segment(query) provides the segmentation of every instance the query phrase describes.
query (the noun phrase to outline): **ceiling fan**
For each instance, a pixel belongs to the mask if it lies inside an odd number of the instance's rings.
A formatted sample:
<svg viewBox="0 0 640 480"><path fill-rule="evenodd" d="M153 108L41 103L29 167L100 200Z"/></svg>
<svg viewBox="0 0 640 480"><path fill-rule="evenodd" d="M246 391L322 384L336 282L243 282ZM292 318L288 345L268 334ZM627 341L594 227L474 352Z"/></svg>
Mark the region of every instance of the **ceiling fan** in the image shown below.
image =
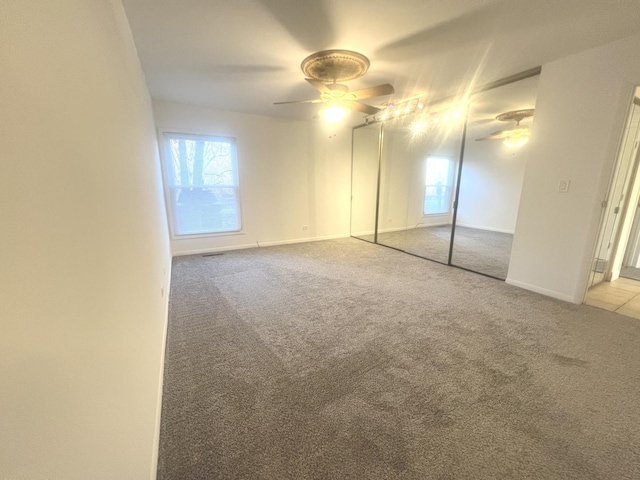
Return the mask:
<svg viewBox="0 0 640 480"><path fill-rule="evenodd" d="M320 116L331 121L338 121L345 117L348 111L354 110L370 115L374 114L382 109L362 102L363 99L387 95L394 93L394 87L389 84L383 84L350 92L347 86L340 82L344 82L358 78L365 74L369 67L370 63L367 57L359 53L347 50L323 50L315 53L305 58L301 64L302 71L306 76L305 80L320 92L320 98L310 100L277 102L273 104L307 103L316 104L323 104L324 108L320 112Z"/></svg>
<svg viewBox="0 0 640 480"><path fill-rule="evenodd" d="M503 113L495 117L498 121L513 121L517 122L514 126L494 132L487 136L475 140L477 141L494 140L498 140L502 139L507 146L520 146L527 142L530 134L529 127L524 125L520 125L520 123L523 119L533 117L535 109L531 108L532 109L522 109Z"/></svg>

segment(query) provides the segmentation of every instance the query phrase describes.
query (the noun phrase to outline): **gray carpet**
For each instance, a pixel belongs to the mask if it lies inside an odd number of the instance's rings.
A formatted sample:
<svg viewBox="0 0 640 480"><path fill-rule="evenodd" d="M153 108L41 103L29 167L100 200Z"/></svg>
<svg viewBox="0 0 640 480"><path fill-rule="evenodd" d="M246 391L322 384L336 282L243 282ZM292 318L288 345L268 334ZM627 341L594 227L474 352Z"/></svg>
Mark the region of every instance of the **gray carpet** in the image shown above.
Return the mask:
<svg viewBox="0 0 640 480"><path fill-rule="evenodd" d="M221 256L175 258L173 267L158 473L159 480L238 479L640 479L640 322L611 312L557 301L475 274L433 263L356 239L337 240L228 252Z"/></svg>
<svg viewBox="0 0 640 480"><path fill-rule="evenodd" d="M502 279L506 279L510 257L513 235L509 234L461 226L456 226L452 264ZM422 227L406 230L382 233L378 234L378 243L426 258L444 263L448 261L449 248L451 235L451 224L429 227ZM362 238L368 241L373 241L373 234Z"/></svg>

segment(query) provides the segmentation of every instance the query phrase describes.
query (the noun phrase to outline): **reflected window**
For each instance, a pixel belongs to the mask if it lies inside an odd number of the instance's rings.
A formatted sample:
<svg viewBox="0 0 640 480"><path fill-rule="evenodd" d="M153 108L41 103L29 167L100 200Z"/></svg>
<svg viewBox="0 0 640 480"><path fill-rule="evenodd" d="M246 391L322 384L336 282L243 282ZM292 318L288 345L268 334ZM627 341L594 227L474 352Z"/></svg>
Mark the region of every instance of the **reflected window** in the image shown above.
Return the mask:
<svg viewBox="0 0 640 480"><path fill-rule="evenodd" d="M238 169L235 138L168 133L164 133L164 154L165 188L172 217L171 225L174 236L201 234L209 234L240 231L241 227L240 214Z"/></svg>
<svg viewBox="0 0 640 480"><path fill-rule="evenodd" d="M423 211L423 215L438 215L449 214L451 211L451 206L453 171L453 160L447 157L429 156L426 161L425 186L424 194Z"/></svg>

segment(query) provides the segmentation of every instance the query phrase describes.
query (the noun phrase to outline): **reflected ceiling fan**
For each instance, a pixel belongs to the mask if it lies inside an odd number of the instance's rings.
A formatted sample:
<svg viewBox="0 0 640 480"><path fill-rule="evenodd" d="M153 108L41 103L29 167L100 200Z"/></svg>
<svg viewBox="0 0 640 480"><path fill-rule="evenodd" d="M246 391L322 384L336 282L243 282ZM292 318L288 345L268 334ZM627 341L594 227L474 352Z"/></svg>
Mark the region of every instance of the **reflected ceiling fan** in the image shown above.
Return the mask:
<svg viewBox="0 0 640 480"><path fill-rule="evenodd" d="M306 77L306 81L320 92L320 98L310 100L275 102L276 105L298 103L324 104L324 108L320 112L320 116L331 121L338 121L343 119L349 111L355 110L370 115L377 113L382 109L359 101L364 99L393 94L395 89L389 84L383 84L372 87L351 91L342 83L363 76L369 68L370 63L367 57L359 53L347 50L324 50L310 55L302 61L301 68Z"/></svg>
<svg viewBox="0 0 640 480"><path fill-rule="evenodd" d="M495 117L498 121L513 121L517 122L514 126L501 130L496 131L485 137L476 139L476 141L497 140L504 140L504 143L508 146L520 146L526 143L530 135L529 127L524 125L520 125L520 123L523 119L533 117L535 109L531 108L532 109L522 109L503 113Z"/></svg>

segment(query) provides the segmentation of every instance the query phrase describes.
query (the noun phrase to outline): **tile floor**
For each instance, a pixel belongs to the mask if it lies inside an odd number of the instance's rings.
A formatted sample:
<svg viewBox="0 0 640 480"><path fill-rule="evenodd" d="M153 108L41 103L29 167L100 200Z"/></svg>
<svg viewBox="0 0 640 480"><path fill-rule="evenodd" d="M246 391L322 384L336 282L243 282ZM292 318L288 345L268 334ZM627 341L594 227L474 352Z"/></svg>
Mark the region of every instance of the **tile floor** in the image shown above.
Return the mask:
<svg viewBox="0 0 640 480"><path fill-rule="evenodd" d="M640 319L640 281L624 278L620 278L613 282L603 282L590 288L587 293L584 304L612 311L628 316Z"/></svg>

